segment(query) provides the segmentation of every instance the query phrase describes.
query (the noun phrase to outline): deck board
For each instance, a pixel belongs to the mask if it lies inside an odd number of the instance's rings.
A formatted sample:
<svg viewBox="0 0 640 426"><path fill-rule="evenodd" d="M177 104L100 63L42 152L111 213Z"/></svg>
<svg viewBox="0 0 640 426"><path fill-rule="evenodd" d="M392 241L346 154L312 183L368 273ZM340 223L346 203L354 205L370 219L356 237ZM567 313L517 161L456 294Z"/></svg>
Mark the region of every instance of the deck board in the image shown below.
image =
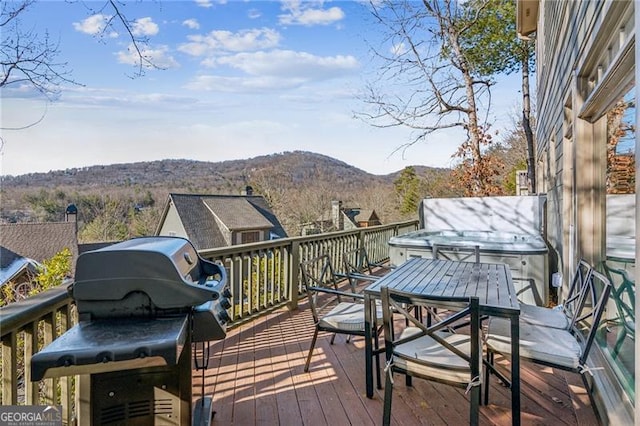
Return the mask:
<svg viewBox="0 0 640 426"><path fill-rule="evenodd" d="M209 368L206 372L206 392L213 396L214 424L225 425L373 425L381 423L384 391L376 389L373 400L365 397L364 339L354 336L348 344L344 336L337 336L332 346L329 341L331 336L327 333L320 333L308 373L304 373L304 365L313 333L312 318L304 300L297 311L282 308L252 322L248 322L229 331L226 339L213 343ZM522 421L524 425L535 424L598 425L599 421L592 408L587 394L578 375L522 362ZM469 402L464 390L415 378L412 387L406 387L403 375L395 375L392 423L398 425L459 425L468 423ZM482 425L511 425L510 391L491 375L490 405L480 408ZM201 395L201 371L194 371L194 400ZM506 362L497 356L496 361L500 365Z"/></svg>

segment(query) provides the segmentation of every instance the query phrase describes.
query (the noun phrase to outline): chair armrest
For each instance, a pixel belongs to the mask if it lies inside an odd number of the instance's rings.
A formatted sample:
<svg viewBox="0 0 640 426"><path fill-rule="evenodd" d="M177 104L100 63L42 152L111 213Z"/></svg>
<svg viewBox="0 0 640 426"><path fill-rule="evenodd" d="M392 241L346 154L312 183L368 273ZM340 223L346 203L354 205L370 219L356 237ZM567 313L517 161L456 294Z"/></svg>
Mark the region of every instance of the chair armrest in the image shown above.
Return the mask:
<svg viewBox="0 0 640 426"><path fill-rule="evenodd" d="M341 278L354 278L364 280L375 281L382 277L378 276L372 275L357 273L335 273L334 275Z"/></svg>
<svg viewBox="0 0 640 426"><path fill-rule="evenodd" d="M379 268L391 270L396 268L396 266L394 265L387 265L389 264L371 262L370 265L371 266L379 267Z"/></svg>
<svg viewBox="0 0 640 426"><path fill-rule="evenodd" d="M366 274L356 273L347 273L346 276L347 277L359 279L361 280L376 281L382 277L380 276L370 275Z"/></svg>
<svg viewBox="0 0 640 426"><path fill-rule="evenodd" d="M327 288L313 287L309 287L309 290L316 291L314 292L319 292L337 295L362 300L364 300L364 295L356 293L341 291Z"/></svg>

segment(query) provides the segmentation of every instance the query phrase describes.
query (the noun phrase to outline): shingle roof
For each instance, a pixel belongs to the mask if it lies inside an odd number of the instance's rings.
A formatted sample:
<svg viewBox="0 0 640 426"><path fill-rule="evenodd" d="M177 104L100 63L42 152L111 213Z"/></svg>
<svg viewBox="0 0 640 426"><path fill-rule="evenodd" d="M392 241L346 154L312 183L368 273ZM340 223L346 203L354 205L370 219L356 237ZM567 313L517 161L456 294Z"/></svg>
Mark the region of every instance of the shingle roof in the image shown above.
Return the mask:
<svg viewBox="0 0 640 426"><path fill-rule="evenodd" d="M195 194L168 194L175 207L181 220L187 234L187 238L192 242L197 249L204 249L227 246L228 244L223 235L220 231L214 217L206 206L202 201L202 196Z"/></svg>
<svg viewBox="0 0 640 426"><path fill-rule="evenodd" d="M198 250L227 246L231 243L226 240L218 222L216 218L227 228L233 231L239 231L249 229L268 229L273 233L282 237L288 236L263 196L220 195L198 194L177 194L171 193L169 197L176 209L184 227L188 238Z"/></svg>
<svg viewBox="0 0 640 426"><path fill-rule="evenodd" d="M5 269L15 261L24 257L8 249L3 246L0 246L0 269Z"/></svg>
<svg viewBox="0 0 640 426"><path fill-rule="evenodd" d="M203 197L202 200L217 218L231 231L237 231L249 229L269 229L274 226L255 206L250 200L244 197L240 198L236 197Z"/></svg>
<svg viewBox="0 0 640 426"><path fill-rule="evenodd" d="M353 218L357 221L369 221L373 219L377 219L377 215L376 215L374 210L370 209L361 209Z"/></svg>
<svg viewBox="0 0 640 426"><path fill-rule="evenodd" d="M22 256L0 245L0 285L3 285L10 281L14 280L26 271L36 272L38 263L31 259Z"/></svg>
<svg viewBox="0 0 640 426"><path fill-rule="evenodd" d="M78 255L77 232L76 223L72 222L46 222L42 223L28 223L0 224L0 245L23 257L31 259L40 262L50 259L65 248L69 249L72 255L72 270L75 270L75 261Z"/></svg>

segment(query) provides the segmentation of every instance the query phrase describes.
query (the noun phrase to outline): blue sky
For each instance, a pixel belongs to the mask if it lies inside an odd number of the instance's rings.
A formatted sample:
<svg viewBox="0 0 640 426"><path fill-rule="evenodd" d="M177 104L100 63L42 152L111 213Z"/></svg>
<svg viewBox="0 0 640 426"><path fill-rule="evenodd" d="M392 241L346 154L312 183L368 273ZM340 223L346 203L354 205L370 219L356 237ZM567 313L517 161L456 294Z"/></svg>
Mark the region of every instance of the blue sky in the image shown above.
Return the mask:
<svg viewBox="0 0 640 426"><path fill-rule="evenodd" d="M149 54L164 70L147 70L144 77L132 78L136 70L126 50L130 42L121 26L99 33L112 10L97 10L107 2L99 0L87 2L42 1L34 5L23 17L23 25L42 33L46 30L60 43L60 60L67 62L73 79L82 85L67 85L53 103L15 86L2 90L2 175L13 175L95 165L182 158L206 161L232 160L296 150L311 151L327 155L374 174L386 174L410 165L450 167L451 157L464 135L454 131L440 133L403 151L397 149L412 139L409 129L379 129L352 117L366 108L359 95L378 68L367 45L378 45L381 35L362 1L164 1L127 2L121 10L134 22L133 31L149 38ZM495 129L511 124L510 114L517 109L519 78L518 73L501 79L493 92ZM13 130L35 122L44 115L43 121L27 129Z"/></svg>

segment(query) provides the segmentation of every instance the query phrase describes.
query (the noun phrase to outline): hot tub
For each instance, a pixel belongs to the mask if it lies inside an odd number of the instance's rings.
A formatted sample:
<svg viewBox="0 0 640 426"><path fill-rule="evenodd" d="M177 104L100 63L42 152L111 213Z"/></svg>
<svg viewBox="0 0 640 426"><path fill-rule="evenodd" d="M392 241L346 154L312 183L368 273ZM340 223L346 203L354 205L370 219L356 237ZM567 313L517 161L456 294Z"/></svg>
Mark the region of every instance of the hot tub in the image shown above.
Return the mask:
<svg viewBox="0 0 640 426"><path fill-rule="evenodd" d="M473 246L478 245L480 250L480 261L488 263L504 263L510 266L518 297L521 302L543 306L547 305L549 298L549 290L547 285L549 281L548 248L541 235L512 232L469 230L439 230L435 231L419 230L414 232L393 237L389 240L390 252L390 262L395 265L399 265L411 257L418 257L431 258L433 245L438 244Z"/></svg>

